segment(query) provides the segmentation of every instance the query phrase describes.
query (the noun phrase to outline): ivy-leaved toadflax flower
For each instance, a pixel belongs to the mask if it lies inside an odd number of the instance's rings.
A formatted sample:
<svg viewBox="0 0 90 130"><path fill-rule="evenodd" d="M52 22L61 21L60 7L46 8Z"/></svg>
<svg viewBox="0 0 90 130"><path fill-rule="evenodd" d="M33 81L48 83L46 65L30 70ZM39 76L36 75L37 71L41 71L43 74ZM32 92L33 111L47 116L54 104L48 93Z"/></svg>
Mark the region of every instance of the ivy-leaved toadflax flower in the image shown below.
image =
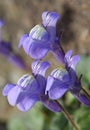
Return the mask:
<svg viewBox="0 0 90 130"><path fill-rule="evenodd" d="M61 111L60 110L60 108L56 102L50 99L49 99L48 95L45 95L46 83L47 80L46 79L44 76L45 76L45 73L47 69L50 65L48 62L40 62L39 64L39 61L34 61L32 64L32 75L28 75L28 74L23 76L18 80L17 84L7 84L4 89L3 91L3 95L6 96L7 96L9 104L13 106L15 106L16 105L18 109L24 112L27 111L32 108L37 101L39 101L46 107L52 111L57 112Z"/></svg>

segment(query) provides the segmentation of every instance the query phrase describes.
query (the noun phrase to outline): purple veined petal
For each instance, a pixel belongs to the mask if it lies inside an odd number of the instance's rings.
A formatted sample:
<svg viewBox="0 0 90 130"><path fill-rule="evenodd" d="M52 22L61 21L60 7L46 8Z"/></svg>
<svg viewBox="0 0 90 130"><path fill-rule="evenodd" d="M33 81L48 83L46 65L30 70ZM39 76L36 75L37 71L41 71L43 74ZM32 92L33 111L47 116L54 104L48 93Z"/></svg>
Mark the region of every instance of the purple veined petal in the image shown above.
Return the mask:
<svg viewBox="0 0 90 130"><path fill-rule="evenodd" d="M31 75L28 74L26 74L22 76L21 77L18 81L17 84L19 85L23 84L21 83Z"/></svg>
<svg viewBox="0 0 90 130"><path fill-rule="evenodd" d="M42 14L42 20L44 21L45 20L46 22L46 17L49 12L50 11L44 11ZM45 27L47 24L44 24Z"/></svg>
<svg viewBox="0 0 90 130"><path fill-rule="evenodd" d="M80 56L78 55L76 55L72 57L70 61L70 64L71 68L75 70L75 68L77 64L80 60Z"/></svg>
<svg viewBox="0 0 90 130"><path fill-rule="evenodd" d="M40 88L36 79L31 75L25 75L23 76L19 79L17 84L19 85L17 86L20 86L22 90L19 96L18 99L19 102L21 100L19 99L21 94L21 98L23 94L24 96L26 94L27 96L28 92L30 94L36 93L40 93Z"/></svg>
<svg viewBox="0 0 90 130"><path fill-rule="evenodd" d="M48 76L47 81L45 92L46 95L48 92L52 86L52 85L55 80L52 76Z"/></svg>
<svg viewBox="0 0 90 130"><path fill-rule="evenodd" d="M52 85L50 90L48 91L49 97L50 98L56 100L60 98L68 91L70 86L69 87L69 83L60 82L59 80L55 81L54 81Z"/></svg>
<svg viewBox="0 0 90 130"><path fill-rule="evenodd" d="M50 36L46 29L41 25L37 25L33 28L32 28L29 34L29 36L31 36L33 40L40 41L43 43L44 42L45 43L46 41L46 43L50 40Z"/></svg>
<svg viewBox="0 0 90 130"><path fill-rule="evenodd" d="M28 55L33 58L36 59L43 59L41 58L45 57L49 50L49 49L46 45L46 49L44 46L43 48L43 42L41 46L41 41L40 43L32 42L29 48L29 50ZM45 43L44 42L44 44L45 44Z"/></svg>
<svg viewBox="0 0 90 130"><path fill-rule="evenodd" d="M51 37L51 39L50 39L53 43L56 39L56 24L60 17L56 12L52 12L46 11L42 13L42 23L45 28L46 28L49 33Z"/></svg>
<svg viewBox="0 0 90 130"><path fill-rule="evenodd" d="M19 49L23 44L26 39L27 39L28 35L29 34L25 34L21 37L18 47Z"/></svg>
<svg viewBox="0 0 90 130"><path fill-rule="evenodd" d="M60 112L61 110L57 103L54 101L48 98L47 94L46 96L41 97L40 102L41 100L41 102L45 107L54 112Z"/></svg>
<svg viewBox="0 0 90 130"><path fill-rule="evenodd" d="M24 50L26 53L27 55L29 53L29 49L31 37L30 38L28 34L25 34L21 37L19 45L18 44L19 49L22 45L24 49Z"/></svg>
<svg viewBox="0 0 90 130"><path fill-rule="evenodd" d="M41 61L39 60L34 60L31 65L31 66L33 73L35 73L37 69L36 70L38 63Z"/></svg>
<svg viewBox="0 0 90 130"><path fill-rule="evenodd" d="M50 91L48 90L52 89L53 84L56 83L60 83L58 84L65 83L70 83L70 78L69 74L65 69L61 68L57 68L53 70L50 75L47 79L47 82L45 94L48 92L46 91Z"/></svg>
<svg viewBox="0 0 90 130"><path fill-rule="evenodd" d="M37 74L36 77L35 77L38 83L40 89L39 90L40 92L39 93L40 95L44 95L45 94L46 82L46 78L41 75Z"/></svg>
<svg viewBox="0 0 90 130"><path fill-rule="evenodd" d="M79 101L84 105L86 106L90 106L90 97L86 95L86 93L82 90L81 89L79 93L72 93L74 97L75 95L75 98Z"/></svg>
<svg viewBox="0 0 90 130"><path fill-rule="evenodd" d="M17 108L21 111L25 112L32 108L39 99L35 96L26 96L21 102L17 104Z"/></svg>
<svg viewBox="0 0 90 130"><path fill-rule="evenodd" d="M65 61L70 62L71 56L73 52L74 51L70 50L65 54Z"/></svg>
<svg viewBox="0 0 90 130"><path fill-rule="evenodd" d="M11 106L15 106L16 104L17 99L21 91L21 88L19 86L15 86L15 87L11 89L11 90L8 94L7 99L8 97L8 101Z"/></svg>
<svg viewBox="0 0 90 130"><path fill-rule="evenodd" d="M40 88L40 87L36 79L34 80L30 83L29 84L24 82L25 83L21 84L21 86L22 90L19 95L17 99L16 104L18 104L20 102L28 95L30 96L31 95L35 95L39 96L41 91ZM24 88L22 85L25 84Z"/></svg>
<svg viewBox="0 0 90 130"><path fill-rule="evenodd" d="M55 69L51 72L51 76L55 78L56 79L60 80L64 82L68 82L70 79L69 74L67 70L63 68L57 68Z"/></svg>
<svg viewBox="0 0 90 130"><path fill-rule="evenodd" d="M47 26L51 26L56 27L56 24L58 20L60 17L60 15L55 12L52 12L46 11L42 13L43 26L44 24L45 28Z"/></svg>
<svg viewBox="0 0 90 130"><path fill-rule="evenodd" d="M29 50L31 42L31 37L28 36L24 41L23 43L23 47L26 54L29 55Z"/></svg>
<svg viewBox="0 0 90 130"><path fill-rule="evenodd" d="M44 27L40 25L37 25L30 31L29 36L25 35L23 35L20 41L20 45L19 43L20 46L23 45L24 51L31 57L35 59L40 59L44 57L50 49L50 38L48 37L50 37L48 32L46 31Z"/></svg>
<svg viewBox="0 0 90 130"><path fill-rule="evenodd" d="M4 95L2 96L7 96L11 89L15 87L17 85L13 84L7 84L4 88L2 94Z"/></svg>
<svg viewBox="0 0 90 130"><path fill-rule="evenodd" d="M46 71L50 66L49 62L40 62L37 60L35 60L32 64L32 69L34 74L36 75L37 74L41 74L39 75L45 76Z"/></svg>

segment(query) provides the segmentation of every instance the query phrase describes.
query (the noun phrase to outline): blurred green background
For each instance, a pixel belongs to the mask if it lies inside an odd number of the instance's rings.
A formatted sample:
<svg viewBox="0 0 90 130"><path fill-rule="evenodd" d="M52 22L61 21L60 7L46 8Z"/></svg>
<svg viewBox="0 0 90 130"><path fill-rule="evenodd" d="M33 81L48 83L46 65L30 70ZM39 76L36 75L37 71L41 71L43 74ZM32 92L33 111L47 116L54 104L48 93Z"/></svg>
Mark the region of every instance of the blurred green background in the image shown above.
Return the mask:
<svg viewBox="0 0 90 130"><path fill-rule="evenodd" d="M46 10L55 11L60 14L61 18L61 23L57 26L58 31L63 31L63 35L61 41L61 43L66 53L69 49L73 49L74 54L78 54L81 56L81 60L77 66L77 72L78 76L83 73L82 82L83 86L89 93L90 95L90 0L0 0L0 19L2 19L5 21L5 25L3 28L3 39L6 41L10 41L12 44L14 50L22 56L26 63L30 66L32 61L32 59L26 55L22 48L18 50L18 45L20 37L25 33L29 33L30 29L37 24L41 23L41 16L42 12ZM24 71L13 65L7 61L4 57L0 55L0 130L73 130L69 123L65 117L62 113L55 113L51 112L42 106L40 103L36 104L34 108L33 108L29 111L25 113L20 112L17 108L14 108L9 105L6 98L2 96L2 90L5 84L9 82L16 83L17 81L22 75L28 73ZM64 106L68 111L71 114L72 118L79 128L81 130L90 130L90 108L86 107L81 104L68 92L63 98L62 102ZM49 53L45 59L45 60L49 60L51 63L51 68L50 68L48 73L54 68L60 64L54 59L54 57L50 54Z"/></svg>

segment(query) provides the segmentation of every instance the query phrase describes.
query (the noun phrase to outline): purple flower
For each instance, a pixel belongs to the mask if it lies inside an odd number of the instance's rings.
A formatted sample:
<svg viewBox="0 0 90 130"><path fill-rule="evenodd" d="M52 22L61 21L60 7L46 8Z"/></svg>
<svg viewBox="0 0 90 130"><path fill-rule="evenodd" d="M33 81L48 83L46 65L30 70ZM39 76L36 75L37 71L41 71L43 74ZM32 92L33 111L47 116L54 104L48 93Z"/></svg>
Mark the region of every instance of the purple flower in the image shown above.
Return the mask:
<svg viewBox="0 0 90 130"><path fill-rule="evenodd" d="M72 57L71 58L72 51L68 51L65 56L66 69L62 68L58 69L54 69L51 73L49 77L48 75L47 82L45 93L47 94L48 91L48 93L50 98L56 100L60 98L68 91L69 91L82 103L87 106L90 106L90 96L88 95L87 94L83 89L81 86L80 80L77 77L75 70L76 65L78 62L80 58L78 55L76 55Z"/></svg>
<svg viewBox="0 0 90 130"><path fill-rule="evenodd" d="M7 96L9 104L13 106L15 106L16 105L18 109L25 112L26 111L27 111L32 108L37 101L39 101L46 107L52 111L57 112L61 111L60 110L60 108L56 102L50 99L49 99L48 95L45 95L46 81L47 81L45 77L44 78L45 74L45 73L47 69L50 65L48 62L44 62L38 63L40 62L36 61L32 63L32 73L33 73L32 75L28 75L28 74L23 76L18 80L17 84L7 84L4 89L3 91L3 95L6 96Z"/></svg>
<svg viewBox="0 0 90 130"><path fill-rule="evenodd" d="M72 57L71 58L72 52L72 50L68 51L65 55L64 59L65 63L65 68L67 69L62 68L58 68L53 70L47 80L47 82L46 93L48 90L49 96L49 97L53 99L57 99L63 96L65 92L69 90L71 88L69 87L73 85L76 80L76 74L74 70L75 70L76 65L78 62L80 58L78 55L76 55Z"/></svg>
<svg viewBox="0 0 90 130"><path fill-rule="evenodd" d="M58 67L57 69L55 69L51 72L50 76L48 76L47 80L47 84L45 93L49 92L48 93L50 98L56 100L62 97L65 93L65 92L69 90L71 84L71 80L69 74L67 73L69 72L62 68L59 69Z"/></svg>
<svg viewBox="0 0 90 130"><path fill-rule="evenodd" d="M23 47L26 53L33 58L37 59L41 59L42 58L46 55L50 48L50 38L49 34L44 28L42 25L37 25L30 31L29 35L25 34L22 36L20 41L19 48L22 44L23 46Z"/></svg>
<svg viewBox="0 0 90 130"><path fill-rule="evenodd" d="M64 55L60 47L59 46L58 42L59 38L56 35L56 24L58 20L60 17L57 13L53 12L49 12L47 11L42 13L42 24L40 25L36 25L30 32L28 36L28 34L24 34L21 38L20 40L19 47L23 46L24 49L27 54L31 57L35 59L41 59L49 52L47 51L51 51L58 60L62 63L64 63Z"/></svg>

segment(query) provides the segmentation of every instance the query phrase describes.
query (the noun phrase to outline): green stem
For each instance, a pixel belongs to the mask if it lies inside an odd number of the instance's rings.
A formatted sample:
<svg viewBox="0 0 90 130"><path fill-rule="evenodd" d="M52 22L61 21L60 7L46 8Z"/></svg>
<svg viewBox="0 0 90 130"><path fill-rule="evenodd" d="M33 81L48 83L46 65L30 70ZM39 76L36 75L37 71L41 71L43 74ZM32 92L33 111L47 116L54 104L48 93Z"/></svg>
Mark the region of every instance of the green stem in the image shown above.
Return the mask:
<svg viewBox="0 0 90 130"><path fill-rule="evenodd" d="M56 100L55 101L59 106L61 109L63 113L69 121L72 126L75 130L79 130L73 121L70 115L60 103Z"/></svg>

